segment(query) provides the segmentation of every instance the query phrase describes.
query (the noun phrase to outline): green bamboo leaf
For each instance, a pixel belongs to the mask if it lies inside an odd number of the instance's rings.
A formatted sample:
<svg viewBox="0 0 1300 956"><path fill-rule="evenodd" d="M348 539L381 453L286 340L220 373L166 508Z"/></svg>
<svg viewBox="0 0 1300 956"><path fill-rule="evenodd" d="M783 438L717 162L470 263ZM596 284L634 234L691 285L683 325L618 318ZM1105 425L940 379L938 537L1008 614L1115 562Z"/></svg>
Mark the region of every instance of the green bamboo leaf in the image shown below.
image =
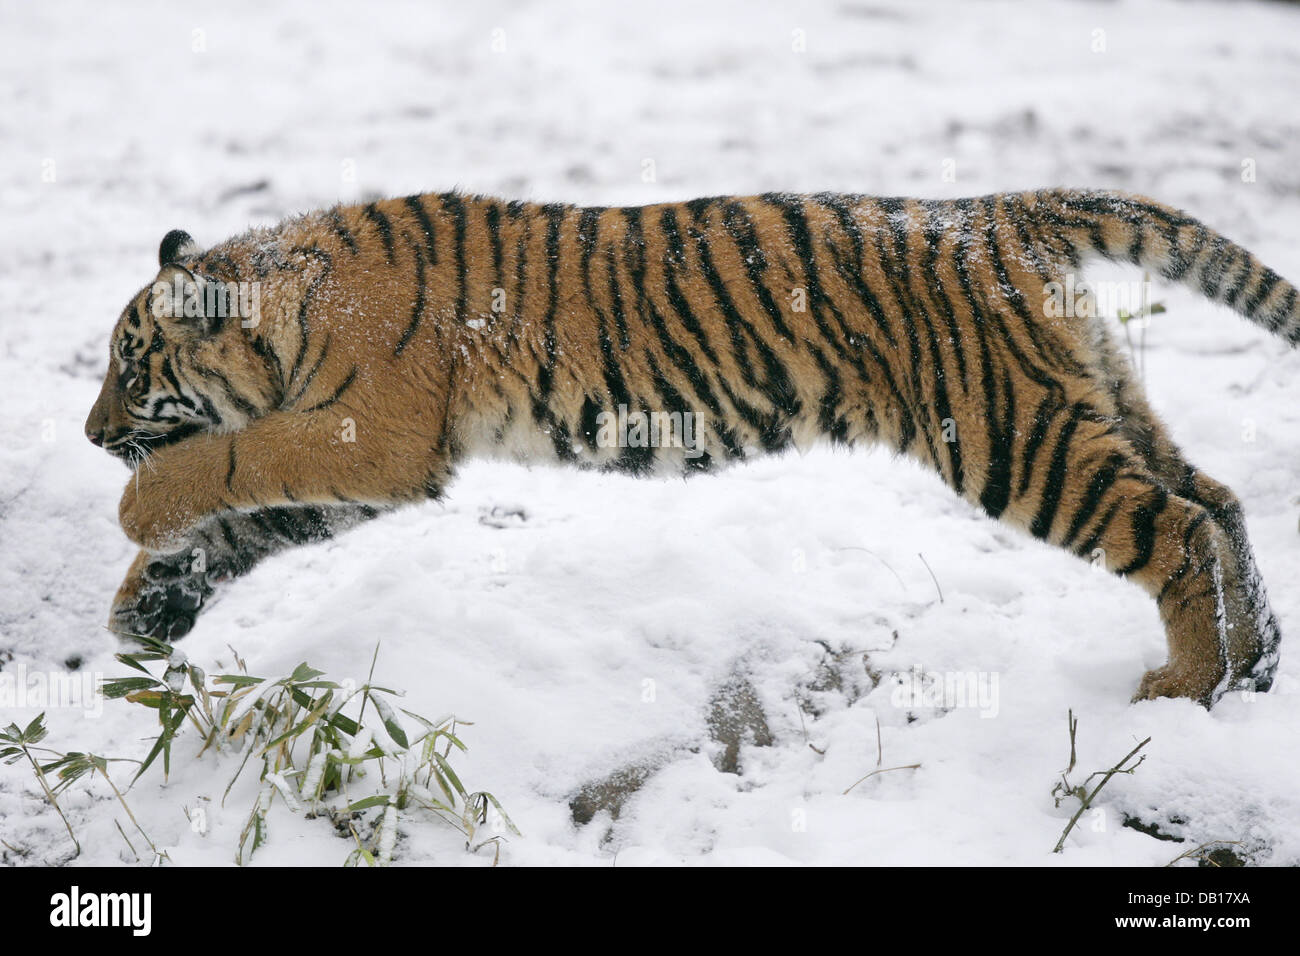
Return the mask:
<svg viewBox="0 0 1300 956"><path fill-rule="evenodd" d="M257 677L253 677L246 675L227 675L218 675L213 678L213 682L217 684L227 684L239 687L245 687L260 684L264 682L264 678Z"/></svg>
<svg viewBox="0 0 1300 956"><path fill-rule="evenodd" d="M350 804L346 808L348 812L354 812L378 806L388 806L391 797L387 794L376 794Z"/></svg>
<svg viewBox="0 0 1300 956"><path fill-rule="evenodd" d="M447 760L441 755L435 752L432 757L463 800L468 799L465 789Z"/></svg>
<svg viewBox="0 0 1300 956"><path fill-rule="evenodd" d="M101 693L108 699L115 699L124 697L133 692L163 686L162 682L151 676L146 677L126 677L103 681L100 686Z"/></svg>
<svg viewBox="0 0 1300 956"><path fill-rule="evenodd" d="M456 801L454 792L441 770L434 766L432 772L434 778L450 803L454 805Z"/></svg>
<svg viewBox="0 0 1300 956"><path fill-rule="evenodd" d="M364 860L368 867L372 868L376 866L376 862L372 854L363 847L359 846L351 851L346 866L355 868L360 860Z"/></svg>
<svg viewBox="0 0 1300 956"><path fill-rule="evenodd" d="M318 699L303 691L296 685L288 688L289 695L293 702L305 710L313 710ZM328 691L326 696L329 696Z"/></svg>
<svg viewBox="0 0 1300 956"><path fill-rule="evenodd" d="M25 742L30 744L38 742L46 736L47 730L41 725L46 713L42 712L21 732L21 737Z"/></svg>
<svg viewBox="0 0 1300 956"><path fill-rule="evenodd" d="M467 752L468 748L457 736L447 731L443 731L438 735L452 744L463 752Z"/></svg>
<svg viewBox="0 0 1300 956"><path fill-rule="evenodd" d="M404 749L409 749L410 745L405 731L397 720L390 705L382 698L372 695L370 697L379 713L383 724L389 735L396 743Z"/></svg>
<svg viewBox="0 0 1300 956"><path fill-rule="evenodd" d="M147 674L151 674L134 656L122 653L114 655L115 659L121 663Z"/></svg>
<svg viewBox="0 0 1300 956"><path fill-rule="evenodd" d="M139 779L148 768L155 760L164 747L165 737L160 735L155 742L149 753L133 778L133 782Z"/></svg>
<svg viewBox="0 0 1300 956"><path fill-rule="evenodd" d="M297 683L312 680L323 675L325 673L309 666L306 662L301 662L295 669L288 679L289 681Z"/></svg>
<svg viewBox="0 0 1300 956"><path fill-rule="evenodd" d="M329 716L328 722L331 726L350 737L355 737L359 730L359 725L355 720L340 713Z"/></svg>
<svg viewBox="0 0 1300 956"><path fill-rule="evenodd" d="M45 763L38 763L40 770L44 773L49 773L61 767L75 762L77 758L81 756L80 754L66 754L58 759Z"/></svg>

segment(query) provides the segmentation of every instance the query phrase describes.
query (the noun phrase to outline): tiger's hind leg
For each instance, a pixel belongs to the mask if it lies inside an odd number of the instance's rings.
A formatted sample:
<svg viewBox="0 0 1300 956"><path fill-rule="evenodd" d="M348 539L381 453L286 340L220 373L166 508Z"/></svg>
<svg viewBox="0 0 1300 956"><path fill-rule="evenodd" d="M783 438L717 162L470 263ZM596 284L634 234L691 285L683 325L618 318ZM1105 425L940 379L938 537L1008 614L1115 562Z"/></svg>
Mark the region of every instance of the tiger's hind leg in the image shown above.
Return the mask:
<svg viewBox="0 0 1300 956"><path fill-rule="evenodd" d="M210 604L217 591L225 583L248 572L265 557L291 547L327 539L378 514L378 509L356 505L324 506L273 507L247 513L229 513L200 526L183 548L165 555L139 551L115 597L109 619L109 629L123 636L144 636L171 642L191 631L200 612Z"/></svg>
<svg viewBox="0 0 1300 956"><path fill-rule="evenodd" d="M1119 428L1153 474L1171 492L1204 508L1225 537L1228 545L1221 556L1226 643L1224 654L1232 688L1266 691L1271 687L1279 658L1280 628L1271 607L1247 536L1243 508L1233 491L1189 463L1149 404L1128 363L1110 341L1104 341L1101 350L1102 365L1121 420Z"/></svg>
<svg viewBox="0 0 1300 956"><path fill-rule="evenodd" d="M1030 530L1030 534L1103 564L1105 568L1138 584L1155 599L1166 634L1169 652L1168 663L1144 676L1136 697L1188 697L1209 706L1222 693L1227 675L1224 570L1232 550L1228 538L1203 505L1170 491L1119 429L1108 409L1083 400L1070 405L1040 406L1033 426L1045 467L1026 467L1001 517Z"/></svg>

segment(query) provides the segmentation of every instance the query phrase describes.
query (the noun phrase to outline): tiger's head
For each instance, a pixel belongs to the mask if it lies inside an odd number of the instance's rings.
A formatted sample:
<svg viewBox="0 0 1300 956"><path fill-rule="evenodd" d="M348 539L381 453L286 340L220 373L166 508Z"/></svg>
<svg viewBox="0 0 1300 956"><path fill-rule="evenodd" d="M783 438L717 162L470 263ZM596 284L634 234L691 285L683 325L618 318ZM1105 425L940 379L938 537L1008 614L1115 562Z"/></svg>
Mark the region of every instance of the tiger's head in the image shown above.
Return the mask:
<svg viewBox="0 0 1300 956"><path fill-rule="evenodd" d="M194 267L200 250L188 233L175 229L161 240L158 276L130 301L116 324L110 342L109 366L103 385L85 425L87 439L134 467L154 450L200 432L227 432L239 430L273 404L275 388L255 340L241 317L250 304L233 285L199 274Z"/></svg>

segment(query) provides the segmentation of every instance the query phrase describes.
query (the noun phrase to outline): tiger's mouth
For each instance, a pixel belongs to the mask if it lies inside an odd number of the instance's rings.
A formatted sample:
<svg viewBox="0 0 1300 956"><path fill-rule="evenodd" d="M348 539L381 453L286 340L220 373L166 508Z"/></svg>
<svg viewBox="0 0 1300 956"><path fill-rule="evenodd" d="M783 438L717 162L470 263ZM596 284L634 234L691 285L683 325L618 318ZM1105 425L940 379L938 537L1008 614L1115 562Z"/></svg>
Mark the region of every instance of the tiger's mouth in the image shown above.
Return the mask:
<svg viewBox="0 0 1300 956"><path fill-rule="evenodd" d="M181 441L203 430L203 426L196 423L187 423L167 432L155 433L137 429L130 430L113 440L105 443L103 447L109 454L122 461L134 470L156 450Z"/></svg>

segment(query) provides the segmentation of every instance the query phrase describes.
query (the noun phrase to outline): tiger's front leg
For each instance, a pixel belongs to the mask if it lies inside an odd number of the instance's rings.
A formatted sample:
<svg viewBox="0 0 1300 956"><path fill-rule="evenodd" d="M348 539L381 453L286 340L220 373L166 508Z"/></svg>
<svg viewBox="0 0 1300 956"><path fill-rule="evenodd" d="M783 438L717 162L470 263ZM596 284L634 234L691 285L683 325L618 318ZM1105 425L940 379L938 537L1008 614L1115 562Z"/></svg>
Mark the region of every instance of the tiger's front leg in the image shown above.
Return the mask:
<svg viewBox="0 0 1300 956"><path fill-rule="evenodd" d="M156 451L137 471L125 489L118 513L126 535L149 553L174 553L189 541L200 526L223 515L281 507L322 506L384 507L437 495L450 475L449 465L437 449L441 422L407 414L399 419L376 413L376 419L398 422L387 428L376 425L359 427L331 412L277 412L256 420L241 431L225 435L198 435Z"/></svg>

